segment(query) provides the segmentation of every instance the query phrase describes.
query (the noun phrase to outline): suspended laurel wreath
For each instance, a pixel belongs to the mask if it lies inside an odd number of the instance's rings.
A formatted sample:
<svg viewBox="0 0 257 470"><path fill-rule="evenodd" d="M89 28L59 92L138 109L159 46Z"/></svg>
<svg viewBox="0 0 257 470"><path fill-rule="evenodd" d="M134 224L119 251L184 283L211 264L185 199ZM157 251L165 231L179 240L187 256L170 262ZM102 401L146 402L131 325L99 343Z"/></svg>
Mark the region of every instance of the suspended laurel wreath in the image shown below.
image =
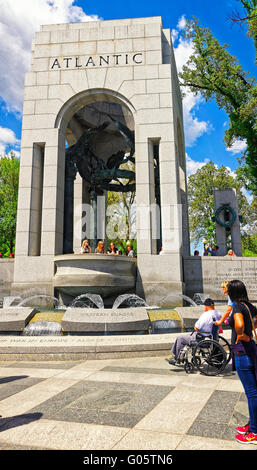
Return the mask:
<svg viewBox="0 0 257 470"><path fill-rule="evenodd" d="M234 209L231 206L227 205L223 205L216 210L215 215L215 219L218 224L222 226L227 228L231 227L234 223L236 219L236 213ZM226 221L222 221L220 218L220 214L224 211L224 212L226 211L230 212L232 215L232 216L231 220Z"/></svg>

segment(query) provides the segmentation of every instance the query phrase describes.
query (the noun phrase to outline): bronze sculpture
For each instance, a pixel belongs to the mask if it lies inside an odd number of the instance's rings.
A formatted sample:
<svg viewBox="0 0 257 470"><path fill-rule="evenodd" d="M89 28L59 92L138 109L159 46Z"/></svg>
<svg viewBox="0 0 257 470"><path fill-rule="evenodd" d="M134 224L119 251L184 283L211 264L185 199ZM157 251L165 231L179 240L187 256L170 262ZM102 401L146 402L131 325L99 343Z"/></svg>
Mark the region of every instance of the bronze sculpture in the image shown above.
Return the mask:
<svg viewBox="0 0 257 470"><path fill-rule="evenodd" d="M109 157L106 162L95 154L92 149L93 139L111 124L107 121L97 127L86 129L75 144L69 147L65 153L65 187L64 204L65 208L64 217L64 245L63 249L64 253L73 253L73 203L74 181L78 172L83 179L90 184L89 193L96 219L96 204L97 196L103 194L103 190L119 192L135 192L135 172L127 169L121 169L120 165L129 162L135 163L134 153L135 149L134 138L134 132L130 131L126 126L114 119L106 113L105 114L109 117L118 131L123 136L125 147ZM96 241L96 232L92 244L94 245ZM130 150L127 156L128 147ZM126 180L125 183L120 180Z"/></svg>

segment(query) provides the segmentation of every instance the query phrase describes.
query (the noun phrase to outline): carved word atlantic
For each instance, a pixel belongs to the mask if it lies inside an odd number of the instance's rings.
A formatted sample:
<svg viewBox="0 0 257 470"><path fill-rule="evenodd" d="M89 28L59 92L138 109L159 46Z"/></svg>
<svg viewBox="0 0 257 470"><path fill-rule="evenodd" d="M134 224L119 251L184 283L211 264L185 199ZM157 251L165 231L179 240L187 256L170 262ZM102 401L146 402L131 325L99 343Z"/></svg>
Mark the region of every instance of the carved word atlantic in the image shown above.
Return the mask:
<svg viewBox="0 0 257 470"><path fill-rule="evenodd" d="M114 54L94 56L90 56L85 58L81 57L70 57L56 58L51 60L51 69L55 70L65 68L65 69L72 68L82 68L93 67L112 66L142 64L143 62L143 53L137 53L129 54Z"/></svg>

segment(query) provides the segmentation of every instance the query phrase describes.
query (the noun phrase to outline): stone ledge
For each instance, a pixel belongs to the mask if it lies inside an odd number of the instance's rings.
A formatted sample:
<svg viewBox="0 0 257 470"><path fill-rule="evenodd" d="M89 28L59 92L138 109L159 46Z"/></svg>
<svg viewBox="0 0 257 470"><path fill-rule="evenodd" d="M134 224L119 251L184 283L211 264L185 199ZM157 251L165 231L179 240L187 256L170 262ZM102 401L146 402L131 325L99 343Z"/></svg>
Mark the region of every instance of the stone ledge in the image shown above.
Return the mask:
<svg viewBox="0 0 257 470"><path fill-rule="evenodd" d="M150 323L146 308L142 307L137 308L125 309L95 309L81 308L67 309L62 319L62 330L65 332L108 332L131 331L143 331L148 330Z"/></svg>
<svg viewBox="0 0 257 470"><path fill-rule="evenodd" d="M0 335L0 360L4 361L17 360L62 360L73 359L82 360L130 357L169 355L172 344L181 333L168 333L170 334L129 335L99 336L95 335L85 336L30 336ZM203 311L203 306L187 307L177 308L176 311L187 325L188 328L194 325L195 322ZM229 329L222 334L225 338L229 339L231 334ZM217 307L223 313L227 305Z"/></svg>
<svg viewBox="0 0 257 470"><path fill-rule="evenodd" d="M44 337L0 336L0 360L4 361L17 360L29 360L33 361L40 360L65 360L69 359L84 360L88 360L112 358L131 357L169 355L174 335L169 333L168 335L151 335L103 336L78 336L56 337Z"/></svg>
<svg viewBox="0 0 257 470"><path fill-rule="evenodd" d="M40 360L66 360L73 359L80 360L88 359L86 360L113 358L153 356L161 356L169 355L171 347L175 340L182 333L170 333L172 334L108 336L85 336L49 337L20 337L0 336L0 360L4 361L17 360L29 360L33 361ZM230 338L230 331L224 331L223 336L228 339Z"/></svg>
<svg viewBox="0 0 257 470"><path fill-rule="evenodd" d="M11 307L7 308L0 309L0 331L23 331L25 327L30 320L38 311L37 309L33 308L28 308L24 307L20 308Z"/></svg>

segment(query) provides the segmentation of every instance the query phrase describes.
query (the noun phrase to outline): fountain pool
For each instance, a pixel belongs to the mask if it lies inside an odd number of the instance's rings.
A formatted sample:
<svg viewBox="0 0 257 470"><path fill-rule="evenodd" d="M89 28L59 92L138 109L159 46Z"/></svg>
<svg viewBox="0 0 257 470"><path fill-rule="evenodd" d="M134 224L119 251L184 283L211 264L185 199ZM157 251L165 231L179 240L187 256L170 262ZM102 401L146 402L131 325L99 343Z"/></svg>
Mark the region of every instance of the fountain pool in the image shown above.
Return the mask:
<svg viewBox="0 0 257 470"><path fill-rule="evenodd" d="M3 298L3 306L13 309L18 309L31 306L37 309L37 312L25 327L21 333L15 333L23 336L68 336L73 334L86 336L95 335L136 335L171 333L185 331L183 321L173 306L163 308L155 306L150 306L141 298L135 294L120 294L115 300L111 309L105 309L102 297L98 294L86 293L77 296L68 306L60 304L59 300L55 297L47 295L41 294L28 295L23 298L15 296ZM97 327L96 331L80 331L75 333L64 331L62 327L62 322L66 312L79 312L85 316L89 314L99 316L99 319L103 314L114 315L116 312L116 319L123 315L126 309L128 316L139 311L140 308L144 308L148 317L149 323L149 327L141 330L138 328L113 331L107 331L106 327L104 331L100 331ZM192 305L197 305L192 299L188 299L185 295L185 301ZM53 307L48 307L50 301ZM170 295L171 300L173 295Z"/></svg>

